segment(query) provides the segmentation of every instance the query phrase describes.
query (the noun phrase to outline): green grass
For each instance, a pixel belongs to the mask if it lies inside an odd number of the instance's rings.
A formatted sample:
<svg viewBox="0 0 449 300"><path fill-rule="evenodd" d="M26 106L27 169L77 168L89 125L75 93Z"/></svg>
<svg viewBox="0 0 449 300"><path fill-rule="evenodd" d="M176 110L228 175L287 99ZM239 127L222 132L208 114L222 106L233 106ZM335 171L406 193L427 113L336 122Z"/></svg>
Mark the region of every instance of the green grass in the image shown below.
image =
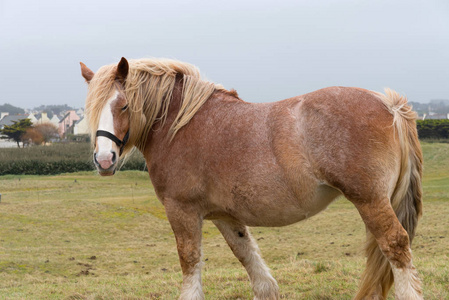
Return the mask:
<svg viewBox="0 0 449 300"><path fill-rule="evenodd" d="M121 171L113 177L101 178L92 171L52 176L25 176L9 175L0 177L0 192L2 196L0 206L0 299L177 299L182 278L176 250L175 240L162 206L156 198L147 173L136 171ZM264 257L279 285L282 297L286 299L350 299L354 296L364 264L362 249L365 229L356 209L346 199L339 199L325 211L306 221L282 228L251 228ZM425 163L424 194L424 211L413 246L415 264L424 282L424 295L426 299L449 299L449 271L447 266L449 243L449 144L424 143ZM252 299L252 293L246 273L211 222L206 221L203 230L203 252L204 258L203 285L207 299Z"/></svg>

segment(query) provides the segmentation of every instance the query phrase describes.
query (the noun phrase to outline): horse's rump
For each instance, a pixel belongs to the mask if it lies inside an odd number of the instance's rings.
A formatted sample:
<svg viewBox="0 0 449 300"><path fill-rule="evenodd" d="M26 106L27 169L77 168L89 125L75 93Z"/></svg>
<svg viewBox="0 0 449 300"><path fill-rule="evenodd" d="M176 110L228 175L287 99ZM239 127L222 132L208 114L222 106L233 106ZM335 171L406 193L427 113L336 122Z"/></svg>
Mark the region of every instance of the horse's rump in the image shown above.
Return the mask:
<svg viewBox="0 0 449 300"><path fill-rule="evenodd" d="M341 191L349 198L367 197L364 188L368 188L367 183L371 186L376 185L376 192L391 195L394 189L400 169L401 156L400 145L393 123L393 116L387 109L376 93L357 88L331 87L304 95L302 100L298 106L298 118L301 144L316 177ZM371 188L371 197L378 197Z"/></svg>

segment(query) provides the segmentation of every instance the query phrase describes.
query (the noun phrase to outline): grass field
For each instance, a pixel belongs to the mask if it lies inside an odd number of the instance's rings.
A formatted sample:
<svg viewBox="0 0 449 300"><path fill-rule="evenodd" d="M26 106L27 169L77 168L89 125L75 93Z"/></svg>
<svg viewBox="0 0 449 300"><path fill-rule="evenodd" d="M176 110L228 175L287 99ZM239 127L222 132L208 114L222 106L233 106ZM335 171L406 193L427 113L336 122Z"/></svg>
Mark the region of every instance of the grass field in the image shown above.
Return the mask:
<svg viewBox="0 0 449 300"><path fill-rule="evenodd" d="M174 238L162 207L156 198L146 172L123 171L111 178L102 178L92 172L87 172L49 176L0 176L0 187L0 299L175 299L179 294L181 275ZM281 228L252 228L253 235L257 239L263 255L280 287L282 299L351 299L355 293L364 264L362 249L365 229L355 208L345 199L339 199L324 212L304 222ZM423 280L425 299L449 299L449 144L425 144L424 211L413 246L416 266ZM207 299L252 299L252 293L246 273L211 222L206 220L203 231L204 258L203 285Z"/></svg>

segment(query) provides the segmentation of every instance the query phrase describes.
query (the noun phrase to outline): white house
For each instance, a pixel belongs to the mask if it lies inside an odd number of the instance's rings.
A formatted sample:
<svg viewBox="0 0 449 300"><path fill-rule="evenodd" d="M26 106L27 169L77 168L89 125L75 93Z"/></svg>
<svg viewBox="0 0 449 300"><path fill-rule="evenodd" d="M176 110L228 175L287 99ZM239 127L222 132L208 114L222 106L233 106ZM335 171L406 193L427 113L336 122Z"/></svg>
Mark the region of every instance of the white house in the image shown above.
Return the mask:
<svg viewBox="0 0 449 300"><path fill-rule="evenodd" d="M88 134L89 132L87 120L85 117L83 117L75 123L74 128L74 134L77 135L84 134Z"/></svg>
<svg viewBox="0 0 449 300"><path fill-rule="evenodd" d="M51 123L58 127L59 126L59 122L60 120L55 113L54 115L53 113L53 116L50 120Z"/></svg>
<svg viewBox="0 0 449 300"><path fill-rule="evenodd" d="M46 112L42 112L39 116L38 114L37 122L32 124L39 124L50 123L51 121L48 117ZM59 121L58 124L59 126Z"/></svg>
<svg viewBox="0 0 449 300"><path fill-rule="evenodd" d="M84 115L84 108L79 108L76 112L78 116L83 117Z"/></svg>
<svg viewBox="0 0 449 300"><path fill-rule="evenodd" d="M38 124L38 120L33 113L31 113L26 117L31 120L32 124L34 125Z"/></svg>

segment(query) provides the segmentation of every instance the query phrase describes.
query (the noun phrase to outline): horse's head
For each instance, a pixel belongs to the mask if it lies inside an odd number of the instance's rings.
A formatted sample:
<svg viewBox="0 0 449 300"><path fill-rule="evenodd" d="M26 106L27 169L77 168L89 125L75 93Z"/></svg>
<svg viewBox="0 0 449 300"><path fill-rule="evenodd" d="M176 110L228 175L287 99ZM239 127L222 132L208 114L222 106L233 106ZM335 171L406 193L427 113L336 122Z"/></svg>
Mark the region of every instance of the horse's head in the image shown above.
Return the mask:
<svg viewBox="0 0 449 300"><path fill-rule="evenodd" d="M95 164L100 175L105 176L110 176L114 174L120 157L127 142L129 137L129 124L130 126L128 103L124 91L124 83L128 74L129 66L126 59L122 58L116 68L115 73L114 85L113 89L106 99L101 99L101 103L96 104L97 109L95 114L98 116L90 118L91 126L97 130L92 133L92 139L95 139L95 148L93 158ZM80 62L82 75L89 85L90 98L95 97L96 93L90 90L96 87L90 87L96 84L96 74ZM95 103L96 99L88 99Z"/></svg>

